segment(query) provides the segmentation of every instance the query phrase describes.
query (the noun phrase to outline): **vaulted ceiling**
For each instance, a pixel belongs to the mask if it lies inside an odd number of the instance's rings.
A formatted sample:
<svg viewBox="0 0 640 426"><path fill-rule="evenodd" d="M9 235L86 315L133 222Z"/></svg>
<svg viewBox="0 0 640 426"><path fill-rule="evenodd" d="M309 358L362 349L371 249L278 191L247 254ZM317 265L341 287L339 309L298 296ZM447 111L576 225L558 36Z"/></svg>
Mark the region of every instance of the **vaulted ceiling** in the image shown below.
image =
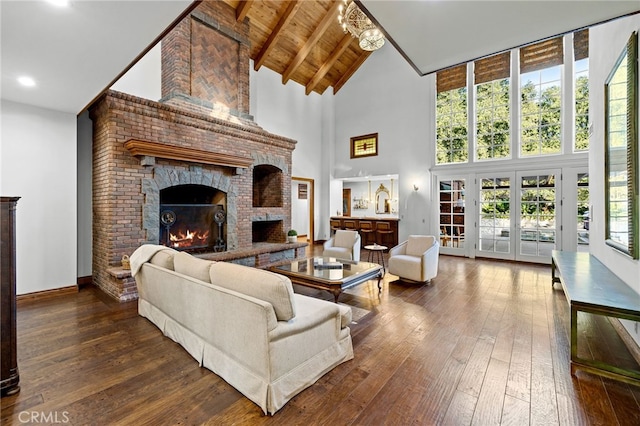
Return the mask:
<svg viewBox="0 0 640 426"><path fill-rule="evenodd" d="M1 99L72 113L80 112L149 49L193 5L193 0L92 0L73 0L67 9L58 9L44 1L0 1L1 80L0 93ZM486 55L635 12L640 8L637 0L608 1L467 1L449 0L425 1L357 0L359 4L390 38L383 49L396 48L420 75ZM303 85L308 93L322 93L331 87L337 93L371 54L360 49L356 39L343 32L336 19L340 0L222 0L236 11L238 19L249 18L251 53L256 68L267 67L281 74L284 81ZM37 81L36 88L24 88L17 83L16 78L26 73Z"/></svg>
<svg viewBox="0 0 640 426"><path fill-rule="evenodd" d="M250 23L251 56L256 70L264 66L282 75L283 84L290 80L305 86L307 95L314 91L321 94L329 87L333 87L334 93L340 89L371 53L360 49L357 39L343 32L337 21L338 11L341 1L327 0L306 1L242 0L223 0L236 10L237 20L248 18Z"/></svg>

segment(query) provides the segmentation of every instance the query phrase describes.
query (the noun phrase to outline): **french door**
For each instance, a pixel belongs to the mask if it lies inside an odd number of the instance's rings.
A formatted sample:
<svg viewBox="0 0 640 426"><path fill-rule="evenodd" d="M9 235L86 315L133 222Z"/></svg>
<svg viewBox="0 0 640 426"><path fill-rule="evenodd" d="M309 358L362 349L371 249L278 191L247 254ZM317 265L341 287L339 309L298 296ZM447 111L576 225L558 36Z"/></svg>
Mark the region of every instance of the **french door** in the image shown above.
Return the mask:
<svg viewBox="0 0 640 426"><path fill-rule="evenodd" d="M515 223L514 208L517 204L513 201L514 196L513 185L516 176L512 173L505 173L498 175L478 175L477 179L478 185L478 218L477 222L478 230L478 240L476 246L476 252L478 256L513 260L515 259L514 250L515 235L513 223Z"/></svg>
<svg viewBox="0 0 640 426"><path fill-rule="evenodd" d="M560 232L559 208L557 209L560 192L558 183L560 175L559 170L540 170L528 172L489 174L477 175L477 231L476 256L533 262L550 263L551 251L559 246Z"/></svg>
<svg viewBox="0 0 640 426"><path fill-rule="evenodd" d="M560 240L560 210L560 170L541 170L532 172L517 172L519 212L519 218L517 224L516 235L517 239L515 260L545 263L550 263L552 250L561 247Z"/></svg>
<svg viewBox="0 0 640 426"><path fill-rule="evenodd" d="M466 178L448 178L442 177L438 179L438 206L439 210L438 221L439 235L441 247L439 250L445 254L462 254L466 253L465 246L468 233L466 231L466 203L465 199L466 189Z"/></svg>

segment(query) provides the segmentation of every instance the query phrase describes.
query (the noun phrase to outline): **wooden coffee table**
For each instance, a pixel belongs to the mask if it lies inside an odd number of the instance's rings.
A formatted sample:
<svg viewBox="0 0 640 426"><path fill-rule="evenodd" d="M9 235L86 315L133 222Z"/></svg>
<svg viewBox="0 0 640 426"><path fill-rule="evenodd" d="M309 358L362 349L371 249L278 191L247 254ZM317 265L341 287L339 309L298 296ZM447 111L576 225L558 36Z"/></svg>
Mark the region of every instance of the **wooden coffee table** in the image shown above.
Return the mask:
<svg viewBox="0 0 640 426"><path fill-rule="evenodd" d="M300 260L296 260L283 265L271 267L270 270L288 277L292 283L313 288L330 291L334 296L334 301L337 302L340 294L343 290L357 285L372 279L377 279L378 290L381 291L381 280L383 276L383 268L380 264L359 261L359 262L342 259L316 257Z"/></svg>

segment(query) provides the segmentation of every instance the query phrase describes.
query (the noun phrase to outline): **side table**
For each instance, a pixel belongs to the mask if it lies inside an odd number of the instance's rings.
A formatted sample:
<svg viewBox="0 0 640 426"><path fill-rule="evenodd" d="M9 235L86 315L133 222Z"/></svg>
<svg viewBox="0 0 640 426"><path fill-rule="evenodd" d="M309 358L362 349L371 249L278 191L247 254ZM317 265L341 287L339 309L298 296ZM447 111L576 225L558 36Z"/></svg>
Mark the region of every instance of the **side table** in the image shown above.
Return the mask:
<svg viewBox="0 0 640 426"><path fill-rule="evenodd" d="M381 265L383 269L383 276L385 272L386 274L386 269L384 261L384 257L383 253L389 248L383 245L374 244L372 245L367 245L363 248L369 251L368 258L368 262L372 262L377 263Z"/></svg>

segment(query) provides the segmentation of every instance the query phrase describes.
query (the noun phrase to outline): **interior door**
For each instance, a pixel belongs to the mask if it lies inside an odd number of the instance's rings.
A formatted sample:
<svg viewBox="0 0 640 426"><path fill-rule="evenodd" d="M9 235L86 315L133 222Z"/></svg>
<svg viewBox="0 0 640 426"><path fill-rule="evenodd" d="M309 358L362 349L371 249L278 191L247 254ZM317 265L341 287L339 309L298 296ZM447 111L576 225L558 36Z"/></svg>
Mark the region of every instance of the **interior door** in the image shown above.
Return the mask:
<svg viewBox="0 0 640 426"><path fill-rule="evenodd" d="M551 263L551 251L561 246L560 241L560 225L561 221L559 205L560 193L560 170L541 170L529 172L517 172L518 198L518 207L519 217L516 235L517 239L516 260L546 263Z"/></svg>

